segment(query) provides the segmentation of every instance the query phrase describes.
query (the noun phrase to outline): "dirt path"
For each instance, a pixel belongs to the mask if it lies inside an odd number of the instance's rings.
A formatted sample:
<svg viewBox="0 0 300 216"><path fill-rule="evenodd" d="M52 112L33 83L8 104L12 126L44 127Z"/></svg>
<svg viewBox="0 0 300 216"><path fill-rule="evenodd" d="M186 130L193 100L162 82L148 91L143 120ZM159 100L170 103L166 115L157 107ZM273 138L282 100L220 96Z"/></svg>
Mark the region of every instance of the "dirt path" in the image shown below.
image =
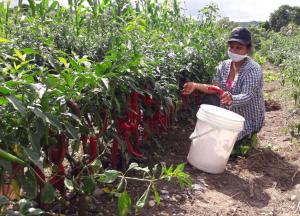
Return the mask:
<svg viewBox="0 0 300 216"><path fill-rule="evenodd" d="M290 136L287 127L293 119L300 118L300 111L293 108L292 100L288 96L288 89L281 86L278 80L278 71L270 65L264 66L265 76L265 98L267 101L267 108L272 111L267 111L265 125L258 135L260 147L252 152L247 158L240 158L234 161L229 161L224 173L220 174L210 174L197 170L190 166L186 166L186 171L190 174L193 180L194 187L193 191L187 190L182 192L178 192L178 186L172 185L162 185L163 189L162 201L160 206L148 207L142 211L141 215L147 216L154 215L187 215L191 216L208 215L245 215L249 216L253 215L300 215L300 174L299 170L300 164L300 150ZM165 138L161 141L162 145L166 145L168 150L159 153L159 155L167 155L169 157L159 158L169 164L173 164L186 162L186 157L190 146L190 142L188 138L194 127L194 121L189 124L181 125ZM155 198L150 197L150 200Z"/></svg>

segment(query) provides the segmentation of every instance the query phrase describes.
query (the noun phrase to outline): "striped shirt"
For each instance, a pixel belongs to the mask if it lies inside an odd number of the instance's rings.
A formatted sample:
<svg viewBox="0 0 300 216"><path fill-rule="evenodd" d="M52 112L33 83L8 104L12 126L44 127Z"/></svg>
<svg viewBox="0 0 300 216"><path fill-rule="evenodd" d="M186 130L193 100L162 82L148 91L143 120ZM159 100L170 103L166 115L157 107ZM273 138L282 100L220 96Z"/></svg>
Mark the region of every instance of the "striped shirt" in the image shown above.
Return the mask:
<svg viewBox="0 0 300 216"><path fill-rule="evenodd" d="M240 133L237 139L238 140L242 139L245 135L251 134L250 133L259 131L263 125L264 120L265 110L263 95L263 74L260 66L249 57L246 57L245 61L241 67L239 72L236 76L235 81L231 87L230 90L226 89L226 84L230 70L231 64L231 60L226 60L220 63L216 70L216 73L213 79L213 82L216 82L222 89L231 93L233 101L232 105L228 107L223 106L223 107L243 116L245 119L244 128Z"/></svg>

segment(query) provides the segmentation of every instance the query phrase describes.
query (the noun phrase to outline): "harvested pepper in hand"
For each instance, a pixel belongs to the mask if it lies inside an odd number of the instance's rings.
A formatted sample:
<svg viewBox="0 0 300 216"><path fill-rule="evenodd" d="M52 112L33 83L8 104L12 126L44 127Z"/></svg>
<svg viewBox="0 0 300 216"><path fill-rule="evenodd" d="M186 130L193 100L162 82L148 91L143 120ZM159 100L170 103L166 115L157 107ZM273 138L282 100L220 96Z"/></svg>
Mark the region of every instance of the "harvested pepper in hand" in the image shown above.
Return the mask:
<svg viewBox="0 0 300 216"><path fill-rule="evenodd" d="M224 93L224 89L223 91L220 87L216 86L208 86L208 88L207 86L208 90L213 91L221 95Z"/></svg>

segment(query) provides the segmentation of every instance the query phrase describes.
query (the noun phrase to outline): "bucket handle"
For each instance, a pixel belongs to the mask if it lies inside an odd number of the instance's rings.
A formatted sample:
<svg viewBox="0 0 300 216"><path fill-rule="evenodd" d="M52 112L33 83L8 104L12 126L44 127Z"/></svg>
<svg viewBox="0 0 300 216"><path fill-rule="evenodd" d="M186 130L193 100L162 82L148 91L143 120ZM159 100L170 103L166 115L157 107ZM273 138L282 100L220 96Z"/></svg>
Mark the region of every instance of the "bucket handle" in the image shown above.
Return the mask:
<svg viewBox="0 0 300 216"><path fill-rule="evenodd" d="M209 129L211 130L205 131L205 132L201 134L195 135L195 132L192 133L189 138L192 140L207 134L215 130L214 128Z"/></svg>

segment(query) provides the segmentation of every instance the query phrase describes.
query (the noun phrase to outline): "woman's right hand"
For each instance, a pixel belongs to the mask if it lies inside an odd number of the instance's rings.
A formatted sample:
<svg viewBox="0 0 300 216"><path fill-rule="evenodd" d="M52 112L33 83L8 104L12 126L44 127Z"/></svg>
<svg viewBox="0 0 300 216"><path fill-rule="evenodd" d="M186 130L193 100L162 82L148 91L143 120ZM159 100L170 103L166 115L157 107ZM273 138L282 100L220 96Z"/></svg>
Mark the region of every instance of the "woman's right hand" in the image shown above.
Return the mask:
<svg viewBox="0 0 300 216"><path fill-rule="evenodd" d="M188 82L184 84L182 92L183 95L188 95L192 93L195 89L197 84L193 82Z"/></svg>

